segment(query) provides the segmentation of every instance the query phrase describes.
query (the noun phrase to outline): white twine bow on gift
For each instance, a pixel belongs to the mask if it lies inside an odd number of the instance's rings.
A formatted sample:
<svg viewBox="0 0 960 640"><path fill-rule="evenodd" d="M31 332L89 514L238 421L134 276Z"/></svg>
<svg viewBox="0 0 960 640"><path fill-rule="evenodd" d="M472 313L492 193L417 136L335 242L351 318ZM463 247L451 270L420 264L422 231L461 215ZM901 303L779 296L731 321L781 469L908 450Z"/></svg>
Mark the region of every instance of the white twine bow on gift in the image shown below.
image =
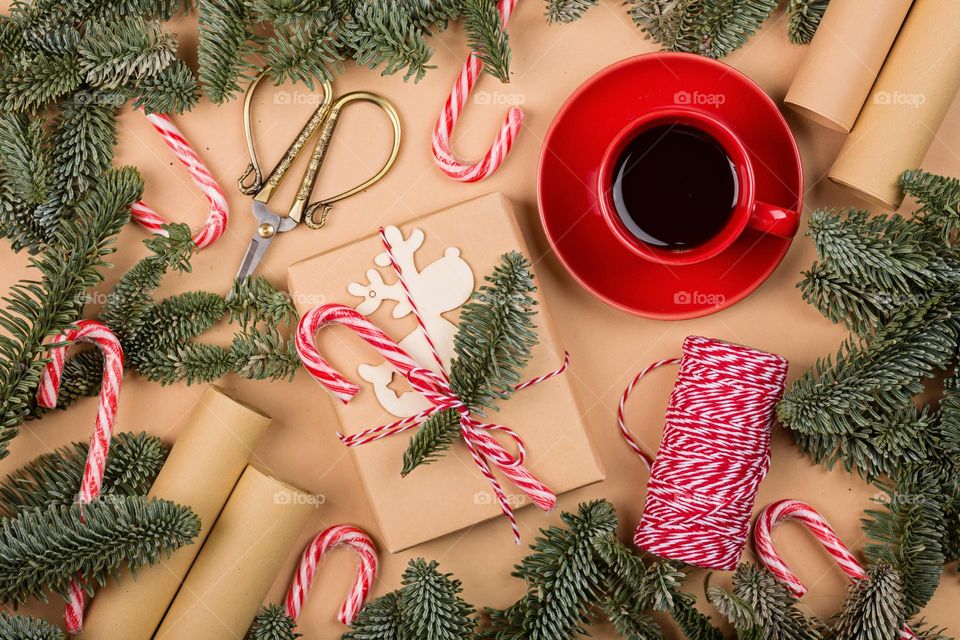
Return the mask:
<svg viewBox="0 0 960 640"><path fill-rule="evenodd" d="M525 449L521 437L506 425L478 421L472 414L471 410L455 393L417 307L404 280L401 268L394 258L390 244L381 227L380 237L419 325L440 369L438 373L420 366L392 339L356 310L341 304L327 304L313 308L301 317L296 336L296 347L304 366L316 380L345 404L360 390L327 363L316 348L315 335L323 327L335 323L349 328L377 350L430 404L429 408L415 415L350 436L338 434L342 442L349 447L359 446L418 427L434 414L450 409L458 413L462 438L476 465L491 485L503 513L508 518L516 543L520 540L518 525L509 501L491 468L491 462L539 508L550 511L556 504L556 494L524 467ZM563 364L556 370L515 386L514 390L520 390L562 374L569 364L569 355L565 351ZM515 456L491 436L489 432L503 432L517 444L518 452Z"/></svg>

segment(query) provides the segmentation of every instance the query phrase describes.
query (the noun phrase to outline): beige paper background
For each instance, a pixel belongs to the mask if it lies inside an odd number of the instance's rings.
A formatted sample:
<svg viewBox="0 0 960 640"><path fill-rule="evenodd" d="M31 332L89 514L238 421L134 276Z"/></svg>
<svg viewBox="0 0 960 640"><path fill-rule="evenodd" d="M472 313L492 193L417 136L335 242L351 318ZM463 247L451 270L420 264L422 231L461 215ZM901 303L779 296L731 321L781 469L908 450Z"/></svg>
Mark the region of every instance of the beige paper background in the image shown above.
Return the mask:
<svg viewBox="0 0 960 640"><path fill-rule="evenodd" d="M406 136L397 167L381 184L335 208L325 231L297 230L274 243L259 272L283 286L287 265L366 234L381 223L394 223L486 193L501 191L513 199L562 343L575 362L570 373L608 480L561 497L560 506L570 511L582 500L604 496L617 505L625 540L640 516L647 473L616 432L615 411L620 392L637 370L651 361L678 354L683 337L693 332L741 342L785 355L790 361L792 381L819 357L834 351L846 334L804 303L794 285L815 256L809 238L798 237L778 270L755 292L735 307L702 319L679 322L645 320L622 313L593 298L570 278L549 250L538 221L535 181L539 146L555 113L569 93L596 71L627 56L654 51L617 2L603 1L575 25L547 26L540 1L521 2L510 24L514 74L507 87L485 77L470 104L455 135L458 151L468 157L482 154L502 120L506 104L522 102L529 118L502 170L489 181L467 185L448 180L431 164L430 130L466 53L462 29L457 25L433 38L436 68L417 86L354 67L336 81L337 93L368 88L390 97L400 108ZM293 382L264 383L227 378L220 384L273 418L273 427L255 450L255 463L324 498L291 551L268 596L273 602L282 599L302 548L320 528L349 522L373 530L374 524L349 455L335 439L336 418L323 392L302 370ZM194 112L174 119L225 186L232 209L230 229L218 243L195 258L193 274L167 278L160 294L196 289L226 291L254 227L247 200L233 186L246 163L238 102L216 108L204 101ZM466 598L477 605L505 606L519 595L523 585L508 574L527 549L515 546L497 520L383 559L376 595L396 587L409 557L434 558L463 580ZM804 458L785 431L776 429L772 469L759 492L758 507L783 497L802 498L819 508L854 550L863 547L859 519L876 490L841 470L827 471ZM136 164L146 177L146 200L159 210L196 225L207 215L203 200L141 115L126 112L121 119L119 163ZM131 375L125 378L118 419L119 429L144 429L173 440L204 387L160 386ZM726 59L780 102L806 50L787 42L785 15L778 12L746 46ZM364 168L373 171L388 147L386 119L365 119L362 106L345 112L319 184L328 193ZM788 524L777 531L776 542L810 588L803 606L824 617L836 612L847 580L800 526ZM848 193L823 178L844 138L788 112L804 161L806 180L805 219L812 207L854 204ZM334 616L356 568L350 552L341 550L325 560L300 620L306 640L334 639L343 631ZM37 455L74 439L88 439L96 409L95 398L26 426L0 467L5 474ZM257 118L265 162L275 162L313 105L278 104L265 92ZM628 407L628 420L641 441L655 447L673 376L666 371L652 376L634 395ZM960 105L954 104L922 164L929 169L960 176ZM960 633L960 579L951 571L924 613L928 619ZM122 233L104 291L144 253L144 232L131 225ZM3 250L0 292L24 274L27 257ZM518 518L526 542L531 542L537 528L560 521L558 513L546 515L527 509ZM195 20L173 27L184 35L182 51L195 58ZM57 603L26 608L58 621L62 607ZM689 587L699 592L704 572L696 572ZM209 340L227 341L227 332L219 328ZM308 95L299 88L288 102L300 102ZM600 628L594 637L615 638L609 629Z"/></svg>

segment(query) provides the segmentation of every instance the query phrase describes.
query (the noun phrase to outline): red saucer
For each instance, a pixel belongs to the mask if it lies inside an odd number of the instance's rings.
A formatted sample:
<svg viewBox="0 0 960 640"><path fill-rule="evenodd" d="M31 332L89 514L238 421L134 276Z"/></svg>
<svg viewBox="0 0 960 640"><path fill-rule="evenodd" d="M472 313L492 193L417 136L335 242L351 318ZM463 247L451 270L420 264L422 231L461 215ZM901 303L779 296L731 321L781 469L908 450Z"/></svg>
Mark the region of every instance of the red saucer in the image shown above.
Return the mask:
<svg viewBox="0 0 960 640"><path fill-rule="evenodd" d="M707 315L733 305L758 287L776 269L792 241L748 230L726 251L706 261L688 266L666 266L640 258L618 242L604 220L597 199L598 171L605 149L614 136L637 117L655 108L681 104L711 113L739 135L752 158L757 182L757 200L801 211L803 186L801 159L794 138L777 107L756 84L728 65L690 53L653 53L630 58L603 69L580 86L563 105L548 132L541 152L538 174L538 199L541 218L550 245L572 276L588 290L615 307L642 316L658 319L686 319Z"/></svg>

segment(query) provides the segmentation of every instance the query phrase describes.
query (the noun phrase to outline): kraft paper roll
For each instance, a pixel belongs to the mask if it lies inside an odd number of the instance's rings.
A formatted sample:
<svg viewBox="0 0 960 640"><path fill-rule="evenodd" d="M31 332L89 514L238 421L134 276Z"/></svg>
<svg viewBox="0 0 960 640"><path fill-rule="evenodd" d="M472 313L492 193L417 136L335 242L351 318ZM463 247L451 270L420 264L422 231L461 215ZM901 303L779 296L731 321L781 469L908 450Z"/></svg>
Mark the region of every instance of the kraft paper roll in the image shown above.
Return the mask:
<svg viewBox="0 0 960 640"><path fill-rule="evenodd" d="M903 194L898 184L898 177L904 170L919 167L960 86L960 0L916 0L913 5L864 107L829 174L832 180L851 189L860 197L874 203L895 208L902 202Z"/></svg>
<svg viewBox="0 0 960 640"><path fill-rule="evenodd" d="M261 604L289 554L295 550L295 543L313 509L314 497L248 466L235 488L156 634L155 640L181 640L185 638L201 638L205 640L235 640L245 636Z"/></svg>
<svg viewBox="0 0 960 640"><path fill-rule="evenodd" d="M210 386L205 392L178 437L149 494L190 506L201 520L201 531L194 544L180 549L160 564L140 569L135 578L125 573L119 584L111 582L97 593L87 612L82 639L87 640L148 640L154 634L227 500L245 469L254 446L270 424L270 418L228 396L217 387Z"/></svg>
<svg viewBox="0 0 960 640"><path fill-rule="evenodd" d="M803 115L828 128L847 133L851 130L877 77L913 0L840 0L829 5L805 56L789 88L784 103Z"/></svg>

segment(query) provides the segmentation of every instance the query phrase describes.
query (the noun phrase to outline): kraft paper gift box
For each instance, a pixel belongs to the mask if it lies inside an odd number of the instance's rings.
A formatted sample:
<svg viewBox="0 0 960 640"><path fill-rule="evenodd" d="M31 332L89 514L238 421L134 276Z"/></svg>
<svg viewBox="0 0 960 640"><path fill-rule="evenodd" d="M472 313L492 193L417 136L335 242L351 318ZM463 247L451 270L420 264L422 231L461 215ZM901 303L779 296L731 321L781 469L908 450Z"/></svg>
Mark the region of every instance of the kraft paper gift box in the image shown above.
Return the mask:
<svg viewBox="0 0 960 640"><path fill-rule="evenodd" d="M410 221L387 231L391 245L441 358L449 365L460 307L500 261L501 254L516 250L530 258L508 198L493 193ZM502 515L491 488L460 439L439 459L419 467L401 478L402 458L413 430L349 449L388 550L396 552ZM397 342L423 367L437 369L387 259L376 229L370 236L298 263L288 269L288 287L300 314L321 303L339 303L356 308ZM558 495L605 479L588 437L582 411L573 391L568 373L517 392L480 420L506 425L520 434L526 448L526 467ZM333 399L318 383L316 393L334 402L340 425L320 424L316 428L352 435L420 411L429 405L376 351L346 327L332 326L320 330L316 338L319 352L339 372L362 389L347 405ZM547 303L538 288L535 321L540 339L523 374L524 380L555 370L562 364L564 348L557 338ZM520 508L529 501L506 477L494 470L512 506ZM504 434L492 434L511 451L516 449ZM502 536L512 536L504 519Z"/></svg>

